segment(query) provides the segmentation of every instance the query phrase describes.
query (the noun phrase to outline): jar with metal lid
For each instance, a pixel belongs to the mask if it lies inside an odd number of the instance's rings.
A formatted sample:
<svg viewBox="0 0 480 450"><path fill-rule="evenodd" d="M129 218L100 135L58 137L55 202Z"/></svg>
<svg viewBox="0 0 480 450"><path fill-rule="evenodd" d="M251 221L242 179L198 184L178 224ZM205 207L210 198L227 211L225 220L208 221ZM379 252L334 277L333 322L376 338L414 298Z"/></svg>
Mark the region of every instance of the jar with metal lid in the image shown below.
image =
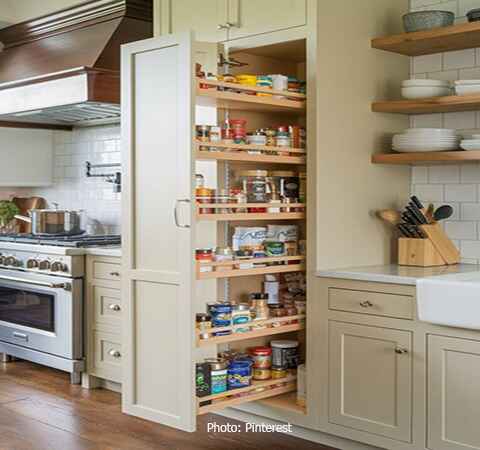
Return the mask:
<svg viewBox="0 0 480 450"><path fill-rule="evenodd" d="M250 306L247 304L240 304L233 306L232 313L232 325L241 325L250 323L252 319L250 310ZM248 326L243 327L234 329L234 333L244 333L250 331L251 328Z"/></svg>
<svg viewBox="0 0 480 450"><path fill-rule="evenodd" d="M220 189L217 194L215 198L215 203L222 204L226 204L231 203L231 199L230 195L228 191L224 189ZM227 214L231 213L231 208L220 208L216 210L216 213L221 214Z"/></svg>
<svg viewBox="0 0 480 450"><path fill-rule="evenodd" d="M216 266L216 271L227 271L233 269L233 251L231 247L216 247L214 258L215 262L227 263L232 261L232 264Z"/></svg>
<svg viewBox="0 0 480 450"><path fill-rule="evenodd" d="M248 170L246 171L241 171L239 174L243 189L247 196L247 203L267 203L269 194L271 190L268 178L268 171L262 170ZM267 208L255 208L256 211L249 211L252 212L265 212Z"/></svg>
<svg viewBox="0 0 480 450"><path fill-rule="evenodd" d="M292 171L274 171L270 173L270 176L277 192L279 192L281 198L298 199L299 195L299 178L297 173Z"/></svg>
<svg viewBox="0 0 480 450"><path fill-rule="evenodd" d="M272 366L271 371L271 378L274 379L278 379L285 378L288 376L288 372L286 368L279 366Z"/></svg>
<svg viewBox="0 0 480 450"><path fill-rule="evenodd" d="M270 304L269 306L268 304L269 311L269 315L272 319L285 317L287 315L285 309L282 305L278 304ZM285 324L285 322L274 322L273 324L272 322L272 327L279 327Z"/></svg>
<svg viewBox="0 0 480 450"><path fill-rule="evenodd" d="M212 327L211 316L205 313L197 313L196 316L196 327L199 332L200 332L199 337L201 339L208 339L210 336L208 332L211 328Z"/></svg>
<svg viewBox="0 0 480 450"><path fill-rule="evenodd" d="M290 340L275 340L270 343L272 350L272 365L275 366L282 367L286 369L296 369L298 365L299 361L299 357L298 348L299 344L298 341Z"/></svg>
<svg viewBox="0 0 480 450"><path fill-rule="evenodd" d="M227 384L228 364L226 361L215 358L204 360L210 365L210 386L212 394L218 394L227 391Z"/></svg>
<svg viewBox="0 0 480 450"><path fill-rule="evenodd" d="M202 187L198 187L196 190L196 202L199 204L209 204L213 203L214 190L209 188ZM215 211L211 208L205 207L199 207L199 214L211 214Z"/></svg>
<svg viewBox="0 0 480 450"><path fill-rule="evenodd" d="M264 329L269 327L266 325L255 325L255 322L263 321L269 319L268 294L264 293L253 293L250 297L250 305L252 312L254 316L252 329Z"/></svg>
<svg viewBox="0 0 480 450"><path fill-rule="evenodd" d="M212 262L213 260L213 250L209 248L199 248L201 249L196 249L195 253L195 257L196 261L203 262ZM212 272L214 270L213 269L211 265L207 265L203 266L202 264L199 269L200 273Z"/></svg>
<svg viewBox="0 0 480 450"><path fill-rule="evenodd" d="M256 346L258 347L253 347L249 349L249 353L253 360L253 368L267 369L271 367L272 363L272 351L271 347L261 346Z"/></svg>
<svg viewBox="0 0 480 450"><path fill-rule="evenodd" d="M210 126L208 125L197 125L196 128L196 132L197 140L201 141L202 142L209 142L210 138Z"/></svg>
<svg viewBox="0 0 480 450"><path fill-rule="evenodd" d="M195 181L196 189L200 189L205 187L205 179L203 175L201 174L196 174L195 177Z"/></svg>

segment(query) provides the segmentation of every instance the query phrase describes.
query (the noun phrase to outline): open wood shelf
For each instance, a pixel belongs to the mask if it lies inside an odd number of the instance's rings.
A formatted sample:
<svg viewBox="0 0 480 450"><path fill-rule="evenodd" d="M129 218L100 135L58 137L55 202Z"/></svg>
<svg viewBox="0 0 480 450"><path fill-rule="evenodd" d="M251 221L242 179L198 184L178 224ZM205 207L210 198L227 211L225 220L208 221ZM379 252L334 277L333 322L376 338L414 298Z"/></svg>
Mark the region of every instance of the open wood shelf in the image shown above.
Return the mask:
<svg viewBox="0 0 480 450"><path fill-rule="evenodd" d="M291 164L306 165L305 149L257 145L237 144L214 143L210 142L206 143L197 141L195 143L197 148L196 157L197 160L217 160L262 163ZM249 151L263 151L284 153L279 155L265 154L250 154ZM200 150L199 147L209 147L225 149L225 151L210 151Z"/></svg>
<svg viewBox="0 0 480 450"><path fill-rule="evenodd" d="M223 108L258 111L273 112L293 112L297 114L304 112L306 107L305 102L305 94L293 93L286 91L278 91L270 89L253 86L249 86L233 83L228 83L201 79L197 79L197 96L204 97L208 97L217 100L218 107ZM217 87L224 87L242 91L244 93L217 90ZM281 95L290 98L277 98L269 94ZM262 96L256 95L258 92L263 93L267 93L270 95ZM200 87L200 85L211 85L209 88ZM297 100L290 99L295 97Z"/></svg>
<svg viewBox="0 0 480 450"><path fill-rule="evenodd" d="M240 259L223 262L219 262L197 261L196 267L197 279L200 280L204 279L225 278L266 274L292 272L304 270L305 268L304 264L305 256L297 255L299 256L287 256L260 258ZM295 264L282 264L263 267L257 267L242 269L238 267L241 264L252 264L283 263L295 262ZM212 267L214 271L208 272L201 272L204 267ZM233 266L235 268L225 269L225 267Z"/></svg>
<svg viewBox="0 0 480 450"><path fill-rule="evenodd" d="M421 114L434 113L455 112L476 110L480 109L480 95L468 95L464 96L451 96L435 97L413 100L401 100L374 102L372 105L372 112L378 112L409 114Z"/></svg>
<svg viewBox="0 0 480 450"><path fill-rule="evenodd" d="M409 33L405 33L373 39L371 44L373 48L384 50L409 56L414 56L431 54L450 51L480 47L480 22L471 22L462 24Z"/></svg>
<svg viewBox="0 0 480 450"><path fill-rule="evenodd" d="M294 412L300 414L307 414L306 407L301 405L297 404L297 392L290 392L288 393L260 400L259 402L263 405L276 408Z"/></svg>
<svg viewBox="0 0 480 450"><path fill-rule="evenodd" d="M433 164L437 163L454 162L473 162L480 161L480 151L462 151L429 152L399 153L377 154L372 156L372 163L379 164L386 164L409 165L419 163L429 163Z"/></svg>
<svg viewBox="0 0 480 450"><path fill-rule="evenodd" d="M283 394L290 392L296 391L296 375L290 375L281 379L274 379L262 381L252 381L252 385L247 387L227 391L219 394L215 394L203 397L197 397L197 414L201 415L244 403L258 400ZM210 405L200 406L200 402L213 401Z"/></svg>
<svg viewBox="0 0 480 450"><path fill-rule="evenodd" d="M201 339L200 335L205 333L205 331L196 330L197 346L206 346L233 342L267 336L271 336L305 329L305 315L295 315L263 320L254 322L254 326L272 326L269 328L259 329L255 329L245 332L235 332L236 329L246 329L250 324L241 324L228 327L209 328L208 333L213 333L227 331L232 331L232 334L219 336L212 336L207 339ZM288 323L296 320L299 323Z"/></svg>

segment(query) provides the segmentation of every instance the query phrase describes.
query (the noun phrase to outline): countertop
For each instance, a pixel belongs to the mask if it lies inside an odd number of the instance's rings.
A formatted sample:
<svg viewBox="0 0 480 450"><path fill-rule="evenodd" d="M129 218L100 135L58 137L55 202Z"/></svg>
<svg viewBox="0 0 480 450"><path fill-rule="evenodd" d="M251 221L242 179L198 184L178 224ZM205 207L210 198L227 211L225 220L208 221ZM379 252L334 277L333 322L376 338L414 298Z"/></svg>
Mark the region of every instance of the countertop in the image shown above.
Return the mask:
<svg viewBox="0 0 480 450"><path fill-rule="evenodd" d="M480 271L480 266L471 264L461 264L452 266L432 267L427 268L403 266L392 264L386 265L357 267L349 268L318 271L316 274L318 277L344 279L362 281L409 285L416 285L418 280L430 277L449 275L455 275L472 273Z"/></svg>
<svg viewBox="0 0 480 450"><path fill-rule="evenodd" d="M84 249L84 254L88 255L101 256L121 257L122 255L121 247L119 246L102 246L98 247L92 247Z"/></svg>
<svg viewBox="0 0 480 450"><path fill-rule="evenodd" d="M109 256L116 257L121 257L121 245L92 247L86 248L75 248L63 247L44 245L40 246L33 244L28 244L9 242L2 242L1 245L2 250L10 250L12 253L25 251L28 252L39 252L40 248L43 254L72 256L81 255Z"/></svg>

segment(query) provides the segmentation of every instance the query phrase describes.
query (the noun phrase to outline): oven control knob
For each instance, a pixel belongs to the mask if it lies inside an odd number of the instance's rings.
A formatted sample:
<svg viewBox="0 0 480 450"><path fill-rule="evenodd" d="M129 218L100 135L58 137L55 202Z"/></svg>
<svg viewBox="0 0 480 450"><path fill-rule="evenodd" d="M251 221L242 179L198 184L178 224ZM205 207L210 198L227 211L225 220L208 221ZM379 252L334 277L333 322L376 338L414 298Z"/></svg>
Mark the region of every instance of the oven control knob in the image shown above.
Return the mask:
<svg viewBox="0 0 480 450"><path fill-rule="evenodd" d="M50 268L52 272L63 272L67 271L67 267L66 266L63 262L59 261L55 261L52 263Z"/></svg>
<svg viewBox="0 0 480 450"><path fill-rule="evenodd" d="M31 258L26 261L26 267L30 269L38 268L39 266L39 262L38 260L34 258Z"/></svg>
<svg viewBox="0 0 480 450"><path fill-rule="evenodd" d="M5 257L4 264L5 265L10 266L14 266L18 265L18 261L19 262L15 257L10 255L10 256Z"/></svg>
<svg viewBox="0 0 480 450"><path fill-rule="evenodd" d="M51 266L51 264L49 260L41 260L39 263L39 269L42 270L49 270Z"/></svg>
<svg viewBox="0 0 480 450"><path fill-rule="evenodd" d="M1 255L3 256L0 256L0 265L5 265L5 256Z"/></svg>

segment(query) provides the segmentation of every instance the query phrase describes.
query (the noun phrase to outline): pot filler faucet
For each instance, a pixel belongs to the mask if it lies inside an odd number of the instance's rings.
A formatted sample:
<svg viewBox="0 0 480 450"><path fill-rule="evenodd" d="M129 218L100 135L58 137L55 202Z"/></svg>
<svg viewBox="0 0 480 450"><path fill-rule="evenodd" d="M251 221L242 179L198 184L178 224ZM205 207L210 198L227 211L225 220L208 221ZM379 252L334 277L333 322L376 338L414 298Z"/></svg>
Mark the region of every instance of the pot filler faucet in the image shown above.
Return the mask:
<svg viewBox="0 0 480 450"><path fill-rule="evenodd" d="M112 168L121 167L121 163L111 163L97 164L93 164L88 161L86 163L86 177L88 178L92 177L103 178L105 182L113 184L113 190L116 194L121 192L121 172L117 171L110 173L98 173L96 174L92 173L92 169L105 168Z"/></svg>

